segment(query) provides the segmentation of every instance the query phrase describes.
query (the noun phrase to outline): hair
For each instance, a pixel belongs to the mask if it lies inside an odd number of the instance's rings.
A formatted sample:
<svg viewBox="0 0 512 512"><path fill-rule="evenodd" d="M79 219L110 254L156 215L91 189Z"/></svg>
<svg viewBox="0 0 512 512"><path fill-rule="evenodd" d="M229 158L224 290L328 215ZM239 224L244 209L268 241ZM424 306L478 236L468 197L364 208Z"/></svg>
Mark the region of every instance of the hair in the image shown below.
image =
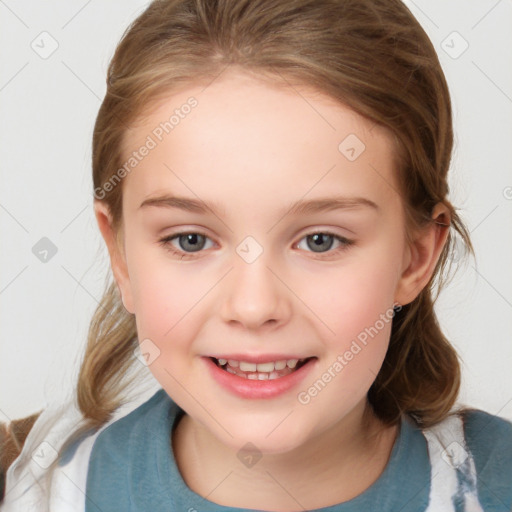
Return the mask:
<svg viewBox="0 0 512 512"><path fill-rule="evenodd" d="M122 186L105 187L122 166L125 159L123 145L125 133L161 99L180 89L203 83L208 84L229 66L258 78L303 85L324 94L388 130L396 141L396 174L405 213L407 234L428 225L436 203L443 203L449 210L449 234L431 279L413 302L395 310L389 346L380 371L368 392L368 400L376 416L386 425L394 424L407 413L424 429L435 425L449 414L458 396L461 378L458 355L441 330L434 309L434 302L449 276L455 249L474 254L467 228L448 199L448 174L453 144L452 114L449 90L434 47L422 27L401 0L186 0L154 0L127 29L117 47L108 69L107 90L96 120L93 138L92 165L94 190L110 190L101 199L109 208L115 235L122 233ZM85 421L75 435L100 428L122 403L128 371L135 364L134 351L138 343L135 319L123 306L117 284L111 279L92 319L76 389L76 401Z"/></svg>
<svg viewBox="0 0 512 512"><path fill-rule="evenodd" d="M377 417L391 425L404 413L412 413L423 426L431 426L442 420L453 406L460 388L460 368L457 354L440 329L434 310L434 279L442 280L456 232L472 252L471 242L466 228L448 199L447 177L453 145L452 116L449 90L434 47L419 23L400 0L294 0L275 2L268 0L156 0L126 30L108 69L107 91L96 121L93 140L93 181L95 190L102 189L123 163L123 138L127 129L160 98L190 84L209 83L230 65L255 76L306 85L348 106L361 115L390 130L397 142L397 175L406 214L408 232L431 221L432 208L440 201L449 208L452 232L428 284L414 301L395 313L388 352L381 369L367 396ZM133 316L122 307L116 283L112 282L94 316L78 381L77 396L79 407L92 426L102 425L120 402L119 376L132 364L137 335ZM108 206L116 233L122 230L122 185L114 188L102 199Z"/></svg>

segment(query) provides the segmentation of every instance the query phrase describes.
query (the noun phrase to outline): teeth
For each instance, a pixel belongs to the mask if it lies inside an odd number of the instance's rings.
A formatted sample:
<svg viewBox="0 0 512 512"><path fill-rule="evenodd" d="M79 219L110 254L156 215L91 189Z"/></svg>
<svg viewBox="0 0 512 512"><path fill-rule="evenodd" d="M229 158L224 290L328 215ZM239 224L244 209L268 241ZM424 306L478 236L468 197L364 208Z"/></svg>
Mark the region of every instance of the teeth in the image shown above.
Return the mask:
<svg viewBox="0 0 512 512"><path fill-rule="evenodd" d="M261 363L256 365L256 368L258 372L270 372L274 371L274 362L270 362L266 363Z"/></svg>
<svg viewBox="0 0 512 512"><path fill-rule="evenodd" d="M257 368L257 364L256 363L252 363L241 361L239 363L239 367L241 371L250 372L255 372Z"/></svg>
<svg viewBox="0 0 512 512"><path fill-rule="evenodd" d="M251 372L256 374L255 378L248 374L248 378L262 380L279 378L280 375L275 372L283 370L287 367L293 370L297 365L300 359L278 360L280 361L261 363L254 363L243 361L231 360L220 358L218 360L219 366L223 366L228 365L224 368L229 372L235 374L237 373L232 369L238 368L241 372Z"/></svg>

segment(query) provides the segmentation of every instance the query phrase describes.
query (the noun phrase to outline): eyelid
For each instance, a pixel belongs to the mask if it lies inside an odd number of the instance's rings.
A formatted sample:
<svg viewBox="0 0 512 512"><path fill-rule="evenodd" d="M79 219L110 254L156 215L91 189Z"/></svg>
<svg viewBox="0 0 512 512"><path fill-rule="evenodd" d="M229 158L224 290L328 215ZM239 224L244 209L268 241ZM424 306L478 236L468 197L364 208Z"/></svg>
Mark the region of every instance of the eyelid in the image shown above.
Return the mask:
<svg viewBox="0 0 512 512"><path fill-rule="evenodd" d="M194 252L189 252L178 250L170 243L181 236L189 234L197 234L202 236L205 238L213 241L205 232L199 229L195 228L188 230L184 230L174 233L172 233L162 238L158 241L164 248L173 254L181 256L181 259L190 259L195 257L195 254L200 254L198 253L204 252L204 249Z"/></svg>
<svg viewBox="0 0 512 512"><path fill-rule="evenodd" d="M315 229L312 231L307 231L299 240L293 247L296 247L305 239L309 236L312 236L316 234L322 234L327 235L332 237L336 240L342 244L339 247L334 249L330 249L325 252L303 251L314 255L316 259L321 259L326 260L337 255L341 252L345 251L351 246L355 244L355 240L346 238L345 236L339 235L332 231L328 229L323 229Z"/></svg>
<svg viewBox="0 0 512 512"><path fill-rule="evenodd" d="M341 246L333 250L331 249L325 252L304 251L304 252L314 254L316 259L327 259L334 256L355 244L355 240L337 234L329 229L316 228L309 231L304 232L299 239L292 247L295 248L305 239L316 234L324 234L332 237L342 244ZM195 255L206 251L203 249L193 252L188 252L177 249L170 242L181 236L189 234L197 234L209 240L214 241L203 230L196 228L188 230L182 230L178 232L170 234L158 240L165 249L177 256L181 256L181 259L192 259L196 257Z"/></svg>

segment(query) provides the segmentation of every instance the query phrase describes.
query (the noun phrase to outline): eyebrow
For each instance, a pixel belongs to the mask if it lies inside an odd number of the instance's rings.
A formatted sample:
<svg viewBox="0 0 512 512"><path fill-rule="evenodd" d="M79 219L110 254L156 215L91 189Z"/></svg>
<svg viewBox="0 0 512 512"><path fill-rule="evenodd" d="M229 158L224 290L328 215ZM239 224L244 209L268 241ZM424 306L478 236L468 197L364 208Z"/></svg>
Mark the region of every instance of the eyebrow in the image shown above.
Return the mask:
<svg viewBox="0 0 512 512"><path fill-rule="evenodd" d="M299 215L312 214L320 212L342 209L354 209L364 207L368 207L377 211L379 208L375 202L363 197L352 197L335 196L331 197L324 197L306 201L300 200L283 209L282 214ZM209 202L197 199L178 196L166 195L145 199L139 207L139 209L150 206L158 207L175 208L195 213L206 214L211 211L215 214L224 213L225 209L215 202Z"/></svg>

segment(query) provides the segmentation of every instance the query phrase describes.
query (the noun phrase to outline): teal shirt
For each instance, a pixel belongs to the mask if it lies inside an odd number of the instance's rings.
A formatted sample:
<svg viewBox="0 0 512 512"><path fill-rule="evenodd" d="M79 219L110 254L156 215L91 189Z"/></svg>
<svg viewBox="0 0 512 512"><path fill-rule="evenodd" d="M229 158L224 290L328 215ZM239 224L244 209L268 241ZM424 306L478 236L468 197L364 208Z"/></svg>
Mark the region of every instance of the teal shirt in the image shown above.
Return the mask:
<svg viewBox="0 0 512 512"><path fill-rule="evenodd" d="M184 412L161 388L146 402L130 413L108 426L95 440L89 461L86 494L86 512L195 512L238 512L255 510L229 507L216 504L203 498L188 487L179 473L170 443L172 429ZM431 481L431 469L426 438L410 417L404 416L386 468L377 480L365 491L353 499L337 505L315 509L319 512L424 512L428 506ZM485 512L510 512L512 508L512 423L479 410L473 410L465 417L464 430L466 443L473 456L477 473L479 499ZM464 489L468 486L463 472L457 470L458 492L451 498L454 510L464 512Z"/></svg>

